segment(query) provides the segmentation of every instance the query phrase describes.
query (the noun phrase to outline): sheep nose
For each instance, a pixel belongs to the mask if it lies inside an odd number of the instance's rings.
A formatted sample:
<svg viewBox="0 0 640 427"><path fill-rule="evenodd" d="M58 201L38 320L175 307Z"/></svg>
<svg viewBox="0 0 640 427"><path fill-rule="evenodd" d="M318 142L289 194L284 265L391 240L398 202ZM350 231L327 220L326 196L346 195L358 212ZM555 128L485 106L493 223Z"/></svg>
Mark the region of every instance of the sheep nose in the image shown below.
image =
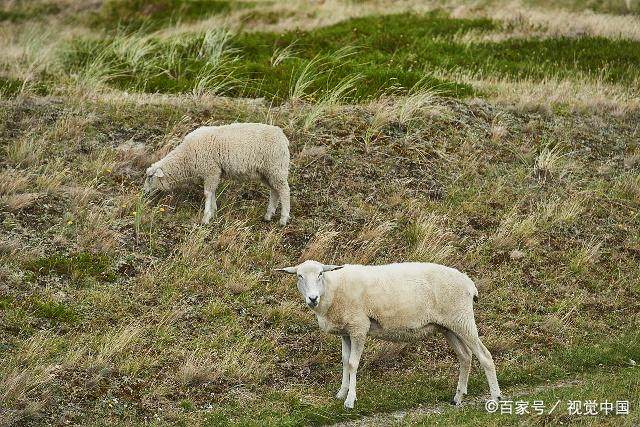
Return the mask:
<svg viewBox="0 0 640 427"><path fill-rule="evenodd" d="M317 303L318 297L316 296L312 297L309 297L310 302L313 306L317 305Z"/></svg>

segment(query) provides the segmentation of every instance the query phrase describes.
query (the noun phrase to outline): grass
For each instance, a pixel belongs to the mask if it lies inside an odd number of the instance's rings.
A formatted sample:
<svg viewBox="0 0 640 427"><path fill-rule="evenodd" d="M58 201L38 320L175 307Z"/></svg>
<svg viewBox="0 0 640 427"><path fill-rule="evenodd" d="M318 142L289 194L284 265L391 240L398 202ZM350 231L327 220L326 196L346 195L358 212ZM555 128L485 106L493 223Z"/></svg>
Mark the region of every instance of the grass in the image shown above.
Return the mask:
<svg viewBox="0 0 640 427"><path fill-rule="evenodd" d="M3 292L13 303L3 305L4 348L10 349L2 369L13 369L23 341L41 332L66 331L65 346L53 348L44 363L56 364L86 352L111 374L94 379L121 403L103 406L109 395L99 391L68 397L83 409L69 419L88 420L106 413L135 418L148 411L169 411L168 419L219 422L321 423L445 400L453 388L455 364L442 339L403 348L368 342L363 369L358 411L345 414L331 398L339 378L339 347L335 339L318 333L312 317L298 301L294 284L267 273L275 266L294 263L303 253L332 262L382 262L400 259L440 259L466 271L479 282L478 324L497 360L503 388L565 379L601 364L615 370L635 356L637 338L624 337L614 343L605 337L634 327L637 264L627 230L634 224L627 212L636 194L612 185L628 173L620 168L588 180L597 164L625 153L628 147L600 143L612 133L626 139L632 129L624 117L611 120L602 128L600 116L556 116L548 123L537 116L500 110L500 123L510 129L501 139L492 138L493 117L482 118L480 106L449 101L449 108L476 108L467 118L470 128L455 128L456 115L427 116L417 111L410 135L390 125L382 126L365 153L361 138L368 127L368 106L337 107L309 130L291 134L293 153L300 153L304 146L323 146L314 157L294 158L291 180L296 220L285 232L261 223L260 216L266 197L260 186L230 184L219 198L221 216L212 227L194 226L200 215L200 198L168 197L141 205L136 193L143 168L118 180L92 172L97 144L64 157L68 166L76 165L67 180L97 188L102 195L101 219L81 213L97 200L55 189L44 200L51 207L40 212L37 222L30 211L6 212L5 230L23 250L39 251L37 236L58 236L54 255L30 255L32 260L17 263L6 255L2 274L17 284ZM78 101L96 117L81 129L101 142L124 128L158 148L175 128L189 128L206 120L211 110L205 105L161 106ZM97 226L118 231L118 251L110 256L76 252L84 229ZM16 117L6 131L19 135L32 131L28 124L61 108L54 103L34 112L18 99L7 106ZM68 103L58 115L57 138L66 139L75 127L69 116L78 106ZM90 365L69 365L47 381L64 391L62 379L77 372L91 373ZM127 397L117 391L123 376L137 378L141 394ZM556 138L562 161L538 161L550 138ZM236 339L249 331L260 331L253 351ZM15 173L39 173L37 163L19 163ZM220 104L215 117L228 120L239 113ZM473 394L484 393L484 381L474 368ZM599 129L577 147L573 141L587 129ZM164 403L157 407L142 403L153 395ZM49 148L61 154L66 148L50 139ZM265 113L243 110L243 121ZM29 183L24 181L6 189L13 194ZM525 254L518 260L508 258L514 248ZM537 171L542 163L549 171L542 180ZM111 342L117 342L117 357L110 356ZM290 118L281 114L275 117L283 126ZM528 150L513 152L515 140ZM111 240L99 232L91 240ZM250 358L238 366L238 354ZM395 374L381 381L381 371ZM135 165L136 156L122 158ZM118 140L131 139L126 130ZM144 124L139 117L154 117ZM27 411L17 402L12 408Z"/></svg>
<svg viewBox="0 0 640 427"><path fill-rule="evenodd" d="M557 1L539 0L531 0L526 3L534 6L551 7L559 7L571 10L592 10L597 12L613 14L629 14L633 13L638 14L640 11L637 4L632 1L624 1L620 2L608 0L564 0L556 2Z"/></svg>
<svg viewBox="0 0 640 427"><path fill-rule="evenodd" d="M536 399L545 402L545 415L539 415L530 405L529 414L515 415L490 414L480 408L470 407L457 411L445 409L443 413L437 415L419 416L407 423L418 425L462 425L472 423L480 423L484 425L519 425L524 422L539 424L552 423L552 424L569 423L592 425L633 425L638 419L637 411L630 409L629 414L616 414L616 401L629 401L630 408L637 407L638 403L636 391L638 387L637 369L629 367L611 371L587 372L579 376L575 384L570 383L534 393L526 392L514 398L514 409L516 401L523 401L532 404ZM569 401L579 401L583 403L595 400L597 404L596 415L569 415L568 410ZM607 415L600 405L606 402L613 403L615 409ZM560 401L553 413L550 409Z"/></svg>
<svg viewBox="0 0 640 427"><path fill-rule="evenodd" d="M149 92L182 93L204 86L218 87L224 82L228 94L235 96L264 97L277 100L305 97L320 99L331 95L331 89L357 77L360 84L355 86L349 98L356 100L370 99L387 93L404 92L418 84L423 88L435 88L445 96L468 96L474 92L468 85L433 77L429 70L472 71L478 74L523 79L563 78L577 74L613 83L631 82L640 78L635 65L640 59L640 42L629 40L613 40L601 37L526 39L511 39L495 42L461 43L455 39L466 32L484 32L500 30L500 23L486 19L453 19L439 11L422 16L408 14L358 18L328 27L305 32L291 31L283 34L267 33L243 33L231 39L227 33L209 32L202 35L178 36L165 40L139 33L118 35L100 40L77 40L66 49L62 60L67 70L73 73L87 72L96 66L103 71L105 80L113 86ZM217 74L210 69L210 58L202 55L213 39ZM102 52L98 62L93 58L96 51ZM343 46L353 46L346 56ZM137 60L131 58L130 52L135 52ZM289 50L295 45L295 55Z"/></svg>
<svg viewBox="0 0 640 427"><path fill-rule="evenodd" d="M80 281L87 278L92 278L102 280L111 281L115 279L113 273L109 271L109 260L106 256L96 255L89 253L79 253L70 255L53 255L29 261L24 264L24 269L33 273L34 277L38 277L54 275L65 277L74 281Z"/></svg>
<svg viewBox="0 0 640 427"><path fill-rule="evenodd" d="M94 13L89 19L90 23L107 28L122 27L132 30L141 29L150 30L169 25L178 21L189 21L201 19L205 17L230 11L233 7L242 7L243 3L221 0L154 0L150 1L136 0L132 1L118 0L108 0L103 3L99 11Z"/></svg>
<svg viewBox="0 0 640 427"><path fill-rule="evenodd" d="M41 19L49 15L58 13L60 10L59 6L55 4L43 2L16 1L3 5L0 9L0 21L18 22L33 19Z"/></svg>
<svg viewBox="0 0 640 427"><path fill-rule="evenodd" d="M349 262L383 263L401 260L440 261L466 272L479 286L476 318L484 342L493 354L505 397L552 400L570 398L633 399L640 353L638 331L640 254L637 224L640 195L637 84L637 39L612 35L565 37L542 25L533 29L493 15L490 4L460 11L452 2L430 6L444 9L425 13L425 4L381 1L352 4L343 2L212 3L201 17L194 12L199 2L137 2L108 2L83 12L60 11L7 22L7 33L0 32L0 73L4 87L0 108L0 403L4 424L316 425L364 418L383 425L397 421L390 411L407 411L400 424L468 425L590 423L586 419L556 415L527 419L486 414L482 406L488 389L477 364L473 365L468 406L456 410L447 406L455 386L457 363L445 340L435 337L413 345L367 341L360 374L357 409L347 413L333 397L340 380L340 340L319 332L315 319L302 303L292 280L271 271L310 257L334 264ZM145 168L197 127L236 121L267 122L283 127L291 143L292 222L284 229L261 220L268 193L260 183L223 181L218 195L219 217L208 226L201 226L202 196L198 187L146 199L139 194ZM615 424L638 419L634 402L630 418L597 417L591 423ZM36 43L32 35L45 21L51 35ZM104 17L100 26L85 27L94 15ZM331 10L344 12L343 21L328 17ZM414 409L435 407L437 415Z"/></svg>

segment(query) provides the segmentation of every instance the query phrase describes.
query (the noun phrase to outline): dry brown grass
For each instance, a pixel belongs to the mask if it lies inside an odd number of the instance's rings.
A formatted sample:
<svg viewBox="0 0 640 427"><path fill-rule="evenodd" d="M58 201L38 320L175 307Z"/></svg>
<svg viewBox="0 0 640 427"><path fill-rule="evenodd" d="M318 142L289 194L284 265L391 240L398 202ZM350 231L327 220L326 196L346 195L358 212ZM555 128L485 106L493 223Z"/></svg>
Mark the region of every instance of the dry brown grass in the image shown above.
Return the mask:
<svg viewBox="0 0 640 427"><path fill-rule="evenodd" d="M195 353L192 353L185 358L179 369L176 373L176 380L184 386L188 386L197 385L209 381L213 381L217 378L215 364L216 366L216 361L209 356Z"/></svg>
<svg viewBox="0 0 640 427"><path fill-rule="evenodd" d="M200 21L183 23L161 30L157 34L165 38L188 32L206 31L211 28L225 27L245 31L261 31L280 32L296 29L309 30L334 24L345 20L364 16L394 14L408 12L423 13L442 8L452 12L453 16L463 18L487 17L503 22L510 30L505 33L481 33L464 36L476 41L485 40L500 40L511 37L545 37L564 36L573 37L586 35L640 40L640 20L634 15L616 15L593 12L589 10L575 12L564 10L560 7L554 9L526 6L519 1L495 4L488 2L478 2L471 4L454 0L445 2L408 0L379 0L363 2L349 2L337 0L326 0L313 4L313 13L309 13L309 5L305 0L267 2L260 5L261 16L278 16L276 20L252 17L252 13L241 9L222 16L214 16Z"/></svg>
<svg viewBox="0 0 640 427"><path fill-rule="evenodd" d="M484 5L463 5L454 9L452 13L453 17L468 18L485 16L502 22L510 30L499 33L468 33L459 40L476 41L500 41L508 38L601 36L614 39L618 38L634 40L640 40L640 19L633 15L616 15L597 13L588 10L576 12L564 10L560 8L552 9L537 8L524 5L519 1L488 6Z"/></svg>
<svg viewBox="0 0 640 427"><path fill-rule="evenodd" d="M528 215L519 214L516 207L504 215L495 233L491 238L496 246L502 248L512 248L533 243L532 239L537 230L538 230L536 216L532 214Z"/></svg>
<svg viewBox="0 0 640 427"><path fill-rule="evenodd" d="M467 83L488 94L488 99L495 102L525 111L533 111L550 112L550 108L559 106L566 107L578 112L586 112L607 111L618 116L632 113L640 109L640 98L634 87L640 87L640 82L629 85L610 84L598 79L588 78L558 79L550 76L540 81L523 79L515 80L508 78L474 75L464 72L456 72L434 71L434 75L445 78L450 78Z"/></svg>
<svg viewBox="0 0 640 427"><path fill-rule="evenodd" d="M83 224L77 234L77 245L80 250L96 253L111 253L117 249L119 245L120 234L112 228L113 218L99 211L95 208L89 207L90 210L81 224Z"/></svg>
<svg viewBox="0 0 640 427"><path fill-rule="evenodd" d="M216 356L211 355L199 350L187 355L175 375L178 382L184 386L205 383L203 382L231 381L245 382L250 381L260 381L270 374L269 362L265 359L265 355L260 350L253 338L249 337L239 338L236 341L214 351Z"/></svg>
<svg viewBox="0 0 640 427"><path fill-rule="evenodd" d="M601 254L601 249L603 245L603 242L597 239L591 239L591 240L584 242L581 247L576 250L570 262L572 268L579 271L594 265L597 261Z"/></svg>
<svg viewBox="0 0 640 427"><path fill-rule="evenodd" d="M317 232L313 238L309 242L299 258L299 262L311 259L328 263L331 261L326 258L332 248L336 238L339 233L334 230L322 230Z"/></svg>
<svg viewBox="0 0 640 427"><path fill-rule="evenodd" d="M389 232L394 229L395 225L392 221L382 221L378 218L372 218L368 223L364 225L357 237L349 244L354 248L352 254L344 256L352 263L358 263L365 264L372 261L382 249L384 245Z"/></svg>
<svg viewBox="0 0 640 427"><path fill-rule="evenodd" d="M57 369L57 365L46 365L35 368L31 367L25 368L15 367L4 370L0 376L0 402L3 406L10 407L25 405L33 394L42 390L50 384L54 377Z"/></svg>
<svg viewBox="0 0 640 427"><path fill-rule="evenodd" d="M86 366L92 369L97 369L117 363L120 359L125 357L132 353L137 345L142 339L147 327L136 323L131 323L127 325L119 328L114 328L108 331L104 336L100 337L99 342L97 343L95 352L90 359L90 361L86 361Z"/></svg>
<svg viewBox="0 0 640 427"><path fill-rule="evenodd" d="M43 141L39 140L39 135L35 134L28 134L26 136L12 140L4 148L4 155L7 163L12 166L17 167L23 167L36 166L41 164L45 161L46 145Z"/></svg>
<svg viewBox="0 0 640 427"><path fill-rule="evenodd" d="M29 187L32 179L26 172L18 169L4 168L4 170L0 171L0 195L8 195L23 192Z"/></svg>
<svg viewBox="0 0 640 427"><path fill-rule="evenodd" d="M36 204L44 195L40 193L19 193L21 194L4 195L0 197L0 204L5 206L11 211L18 211L30 208Z"/></svg>
<svg viewBox="0 0 640 427"><path fill-rule="evenodd" d="M437 263L447 263L454 252L454 248L451 243L452 235L443 229L443 219L433 214L423 214L416 220L415 224L416 242L411 254L410 258L415 261Z"/></svg>
<svg viewBox="0 0 640 427"><path fill-rule="evenodd" d="M204 20L183 24L162 30L160 34L167 36L171 36L185 32L203 31L210 28L222 26L245 31L260 31L281 32L296 29L309 30L315 28L327 26L349 19L363 16L401 13L410 11L417 12L425 12L433 10L441 6L438 1L394 0L379 0L363 2L349 2L338 0L325 0L312 3L313 13L309 13L309 2L302 0L285 1L265 2L260 5L260 11L263 16L278 16L279 18L274 22L270 19L251 18L251 13L244 10L238 10L223 16L214 16Z"/></svg>

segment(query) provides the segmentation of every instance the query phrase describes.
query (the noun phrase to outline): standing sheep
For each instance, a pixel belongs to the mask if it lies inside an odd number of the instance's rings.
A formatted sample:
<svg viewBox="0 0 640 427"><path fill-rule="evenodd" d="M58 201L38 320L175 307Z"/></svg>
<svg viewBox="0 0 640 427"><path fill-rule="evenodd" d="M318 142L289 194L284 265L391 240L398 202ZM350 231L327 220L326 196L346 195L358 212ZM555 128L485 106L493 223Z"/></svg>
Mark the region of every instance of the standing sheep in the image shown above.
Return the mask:
<svg viewBox="0 0 640 427"><path fill-rule="evenodd" d="M422 338L436 331L442 332L456 354L460 364L460 368L457 388L452 404L459 405L466 391L473 353L477 357L485 373L493 400L498 402L501 394L492 357L479 338L473 311L473 302L477 297L477 290L474 283L464 274L455 269L432 263L403 263L375 266L354 265L334 266L308 260L296 266L277 269L290 274L297 274L299 290L308 306L315 312L320 327L323 331L339 335L342 339L342 384L335 398L345 399L344 407L353 408L356 397L356 375L366 336L394 341L406 341Z"/></svg>
<svg viewBox="0 0 640 427"><path fill-rule="evenodd" d="M198 180L204 182L205 207L202 222L207 224L216 213L217 207L215 192L223 174L236 179L242 178L255 180L260 179L270 188L270 196L264 219L270 222L280 202L282 207L279 223L284 226L288 222L290 211L290 191L288 183L288 175L290 156L288 147L289 141L280 127L256 123L237 123L229 125L201 127L188 134L181 143L163 158L146 169L146 178L143 191L147 193L157 190L169 190L181 184Z"/></svg>

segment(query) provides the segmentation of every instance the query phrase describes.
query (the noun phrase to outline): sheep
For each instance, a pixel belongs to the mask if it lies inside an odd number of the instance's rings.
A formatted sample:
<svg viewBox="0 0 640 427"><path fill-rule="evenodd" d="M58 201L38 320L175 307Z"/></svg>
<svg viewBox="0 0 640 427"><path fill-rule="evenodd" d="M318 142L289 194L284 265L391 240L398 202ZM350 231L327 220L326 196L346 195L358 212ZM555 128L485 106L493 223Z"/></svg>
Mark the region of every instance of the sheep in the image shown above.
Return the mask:
<svg viewBox="0 0 640 427"><path fill-rule="evenodd" d="M296 266L276 269L290 274L297 274L299 290L308 306L315 312L320 329L329 333L340 335L342 340L342 382L335 398L344 400L345 409L353 408L356 398L356 374L367 335L381 339L395 341L408 341L422 338L436 331L442 332L456 354L460 365L458 382L456 392L451 403L459 406L466 391L473 353L477 357L488 381L492 399L495 403L502 397L492 356L479 338L473 311L473 303L477 298L477 290L473 281L466 275L453 268L431 263L400 263L373 266L361 265L325 265L316 261L308 260Z"/></svg>
<svg viewBox="0 0 640 427"><path fill-rule="evenodd" d="M290 156L288 146L289 142L281 128L265 124L255 123L236 123L231 125L201 127L186 135L183 141L163 158L153 164L147 169L143 190L145 194L160 190L170 190L180 184L197 180L204 181L205 208L202 222L206 225L217 212L216 189L223 175L233 178L261 179L270 189L269 201L264 219L270 222L280 202L282 209L279 223L284 226L289 221L290 207L290 191L288 183L288 176Z"/></svg>

